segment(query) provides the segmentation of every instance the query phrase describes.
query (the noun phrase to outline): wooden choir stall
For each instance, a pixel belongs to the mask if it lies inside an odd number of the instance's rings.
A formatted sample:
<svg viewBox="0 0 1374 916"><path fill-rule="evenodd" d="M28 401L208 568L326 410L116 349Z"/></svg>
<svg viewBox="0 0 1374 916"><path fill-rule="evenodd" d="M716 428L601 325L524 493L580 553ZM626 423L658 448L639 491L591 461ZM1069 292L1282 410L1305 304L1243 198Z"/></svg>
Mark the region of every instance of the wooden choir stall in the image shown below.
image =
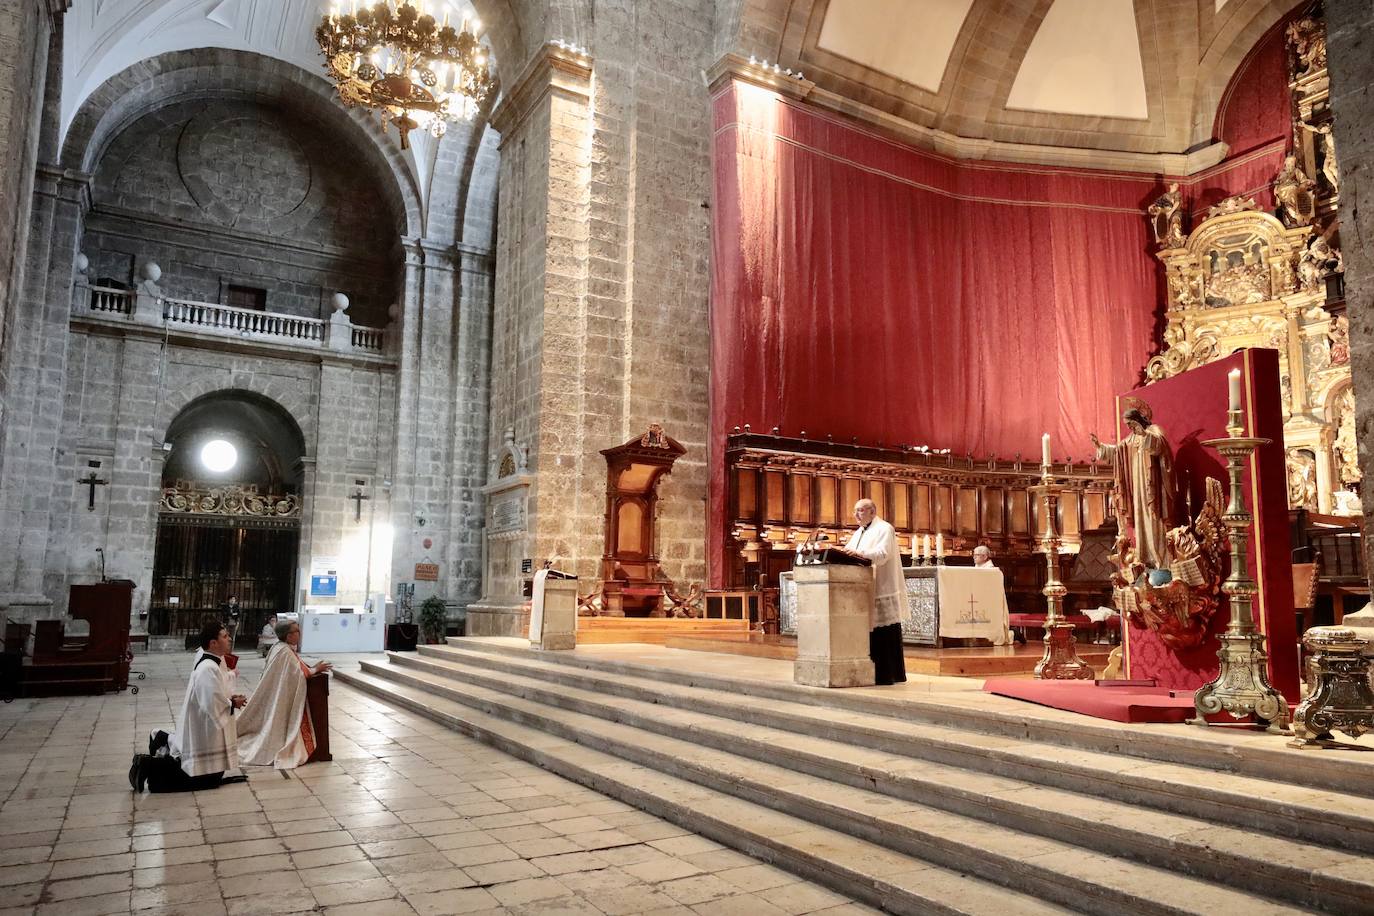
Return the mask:
<svg viewBox="0 0 1374 916"><path fill-rule="evenodd" d="M1040 501L1031 497L1030 488L1039 482L1040 467L1032 461L984 459L913 449L846 445L766 434L736 433L728 437L726 457L729 491L725 561L728 588L778 588L780 576L792 568L798 546L818 537L842 544L853 527L851 508L861 498L873 499L880 516L895 526L905 565L913 565L925 541L942 543L948 566L969 565L972 548L985 544L1002 573L1011 615L1043 615L1046 567L1036 539L1042 528ZM1068 608L1086 609L1109 603L1110 588L1105 578L1076 560L1083 544L1111 543L1110 497L1113 484L1110 466L1095 463L1057 465L1055 474L1064 484L1056 522L1062 537L1059 578L1069 586ZM909 588L933 585L935 569L924 567L930 576L908 568ZM938 632L920 636L904 624L904 637L910 642L939 645ZM780 603L780 630L788 632L786 596Z"/></svg>

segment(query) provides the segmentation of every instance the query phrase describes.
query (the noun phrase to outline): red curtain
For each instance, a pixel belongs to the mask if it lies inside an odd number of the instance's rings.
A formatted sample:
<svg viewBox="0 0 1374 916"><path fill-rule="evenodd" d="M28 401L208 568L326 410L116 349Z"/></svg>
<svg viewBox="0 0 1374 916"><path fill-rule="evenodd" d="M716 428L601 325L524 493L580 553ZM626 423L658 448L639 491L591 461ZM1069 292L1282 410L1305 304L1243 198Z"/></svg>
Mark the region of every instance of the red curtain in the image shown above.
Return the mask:
<svg viewBox="0 0 1374 916"><path fill-rule="evenodd" d="M1051 432L1056 457L1087 456L1089 432L1114 430L1113 393L1134 387L1151 352L1163 298L1143 207L1159 192L1159 177L956 160L901 145L872 131L748 84L734 83L716 95L713 210L711 531L712 584L721 586L727 492L723 456L724 437L734 425L872 443L924 445L987 456L1038 455L1040 433Z"/></svg>

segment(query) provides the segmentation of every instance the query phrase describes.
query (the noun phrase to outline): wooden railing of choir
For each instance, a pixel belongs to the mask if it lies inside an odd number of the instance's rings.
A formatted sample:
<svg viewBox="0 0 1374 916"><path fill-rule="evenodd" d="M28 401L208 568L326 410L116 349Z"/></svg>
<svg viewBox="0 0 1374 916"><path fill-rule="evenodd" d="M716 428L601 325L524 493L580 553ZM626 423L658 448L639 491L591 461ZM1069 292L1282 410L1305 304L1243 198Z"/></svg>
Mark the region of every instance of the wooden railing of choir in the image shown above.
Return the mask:
<svg viewBox="0 0 1374 916"><path fill-rule="evenodd" d="M852 505L863 496L874 500L880 516L895 525L901 551L910 556L921 535L942 535L946 554L967 556L976 545L986 544L1009 577L1009 589L1018 588L1017 573L1008 569L1032 558L1043 510L1028 490L1039 482L1040 469L1034 463L931 454L891 448L840 445L776 436L744 433L728 437L726 459L730 490L727 542L730 546L729 587L738 588L761 582L767 587L776 587L778 573L791 568L796 546L818 530L833 542L843 543L853 525ZM1111 466L1096 464L1056 464L1055 476L1062 488L1057 521L1065 554L1076 554L1085 531L1100 527L1110 514ZM1029 594L1034 590L1030 579L1020 585ZM1034 563L1026 563L1027 576L1034 577Z"/></svg>
<svg viewBox="0 0 1374 916"><path fill-rule="evenodd" d="M322 673L307 677L307 706L314 733L315 749L306 762L325 762L332 761L329 740L329 717L328 710L329 684L330 675Z"/></svg>

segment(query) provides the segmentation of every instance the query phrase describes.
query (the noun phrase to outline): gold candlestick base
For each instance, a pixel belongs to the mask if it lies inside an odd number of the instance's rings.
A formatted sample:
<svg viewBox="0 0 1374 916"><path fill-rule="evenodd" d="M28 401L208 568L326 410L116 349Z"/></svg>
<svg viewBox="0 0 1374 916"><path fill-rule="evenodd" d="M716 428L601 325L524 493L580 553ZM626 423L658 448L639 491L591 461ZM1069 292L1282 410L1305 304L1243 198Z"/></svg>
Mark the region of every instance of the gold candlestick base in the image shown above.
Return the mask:
<svg viewBox="0 0 1374 916"><path fill-rule="evenodd" d="M1230 501L1222 518L1229 531L1231 546L1231 571L1221 589L1229 597L1231 616L1226 632L1220 636L1219 671L1215 679L1195 692L1194 701L1198 718L1187 720L1196 725L1237 725L1242 723L1209 723L1205 716L1224 711L1237 720L1253 715L1256 727L1285 729L1291 720L1288 702L1268 681L1265 635L1255 628L1252 613L1252 601L1259 588L1249 575L1246 558L1252 516L1245 506L1241 477L1245 460L1259 446L1269 444L1272 440L1243 436L1237 411L1232 411L1228 428L1230 436L1203 442L1217 450L1226 459L1230 481Z"/></svg>
<svg viewBox="0 0 1374 916"><path fill-rule="evenodd" d="M1047 598L1047 613L1044 631L1044 654L1034 670L1034 676L1039 679L1073 680L1094 678L1095 674L1092 668L1077 655L1073 625L1065 620L1062 613L1062 601L1068 590L1058 579L1058 549L1061 543L1056 526L1058 491L1053 482L1049 466L1042 466L1041 484L1030 488L1031 493L1043 499L1044 531L1040 544L1047 558L1047 580L1042 592Z"/></svg>

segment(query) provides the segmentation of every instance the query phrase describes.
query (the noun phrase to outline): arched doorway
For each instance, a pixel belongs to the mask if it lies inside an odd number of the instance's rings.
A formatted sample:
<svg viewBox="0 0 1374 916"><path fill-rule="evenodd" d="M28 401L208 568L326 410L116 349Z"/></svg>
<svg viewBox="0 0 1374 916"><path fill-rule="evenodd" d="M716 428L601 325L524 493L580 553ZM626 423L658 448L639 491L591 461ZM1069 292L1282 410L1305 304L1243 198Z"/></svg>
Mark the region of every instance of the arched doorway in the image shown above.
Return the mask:
<svg viewBox="0 0 1374 916"><path fill-rule="evenodd" d="M238 633L247 638L255 636L270 615L294 608L302 509L302 461L305 443L298 425L281 407L257 395L238 391L212 393L189 404L170 424L166 438L167 454L162 475L148 632L192 639L206 619L229 616L231 602L239 609Z"/></svg>

